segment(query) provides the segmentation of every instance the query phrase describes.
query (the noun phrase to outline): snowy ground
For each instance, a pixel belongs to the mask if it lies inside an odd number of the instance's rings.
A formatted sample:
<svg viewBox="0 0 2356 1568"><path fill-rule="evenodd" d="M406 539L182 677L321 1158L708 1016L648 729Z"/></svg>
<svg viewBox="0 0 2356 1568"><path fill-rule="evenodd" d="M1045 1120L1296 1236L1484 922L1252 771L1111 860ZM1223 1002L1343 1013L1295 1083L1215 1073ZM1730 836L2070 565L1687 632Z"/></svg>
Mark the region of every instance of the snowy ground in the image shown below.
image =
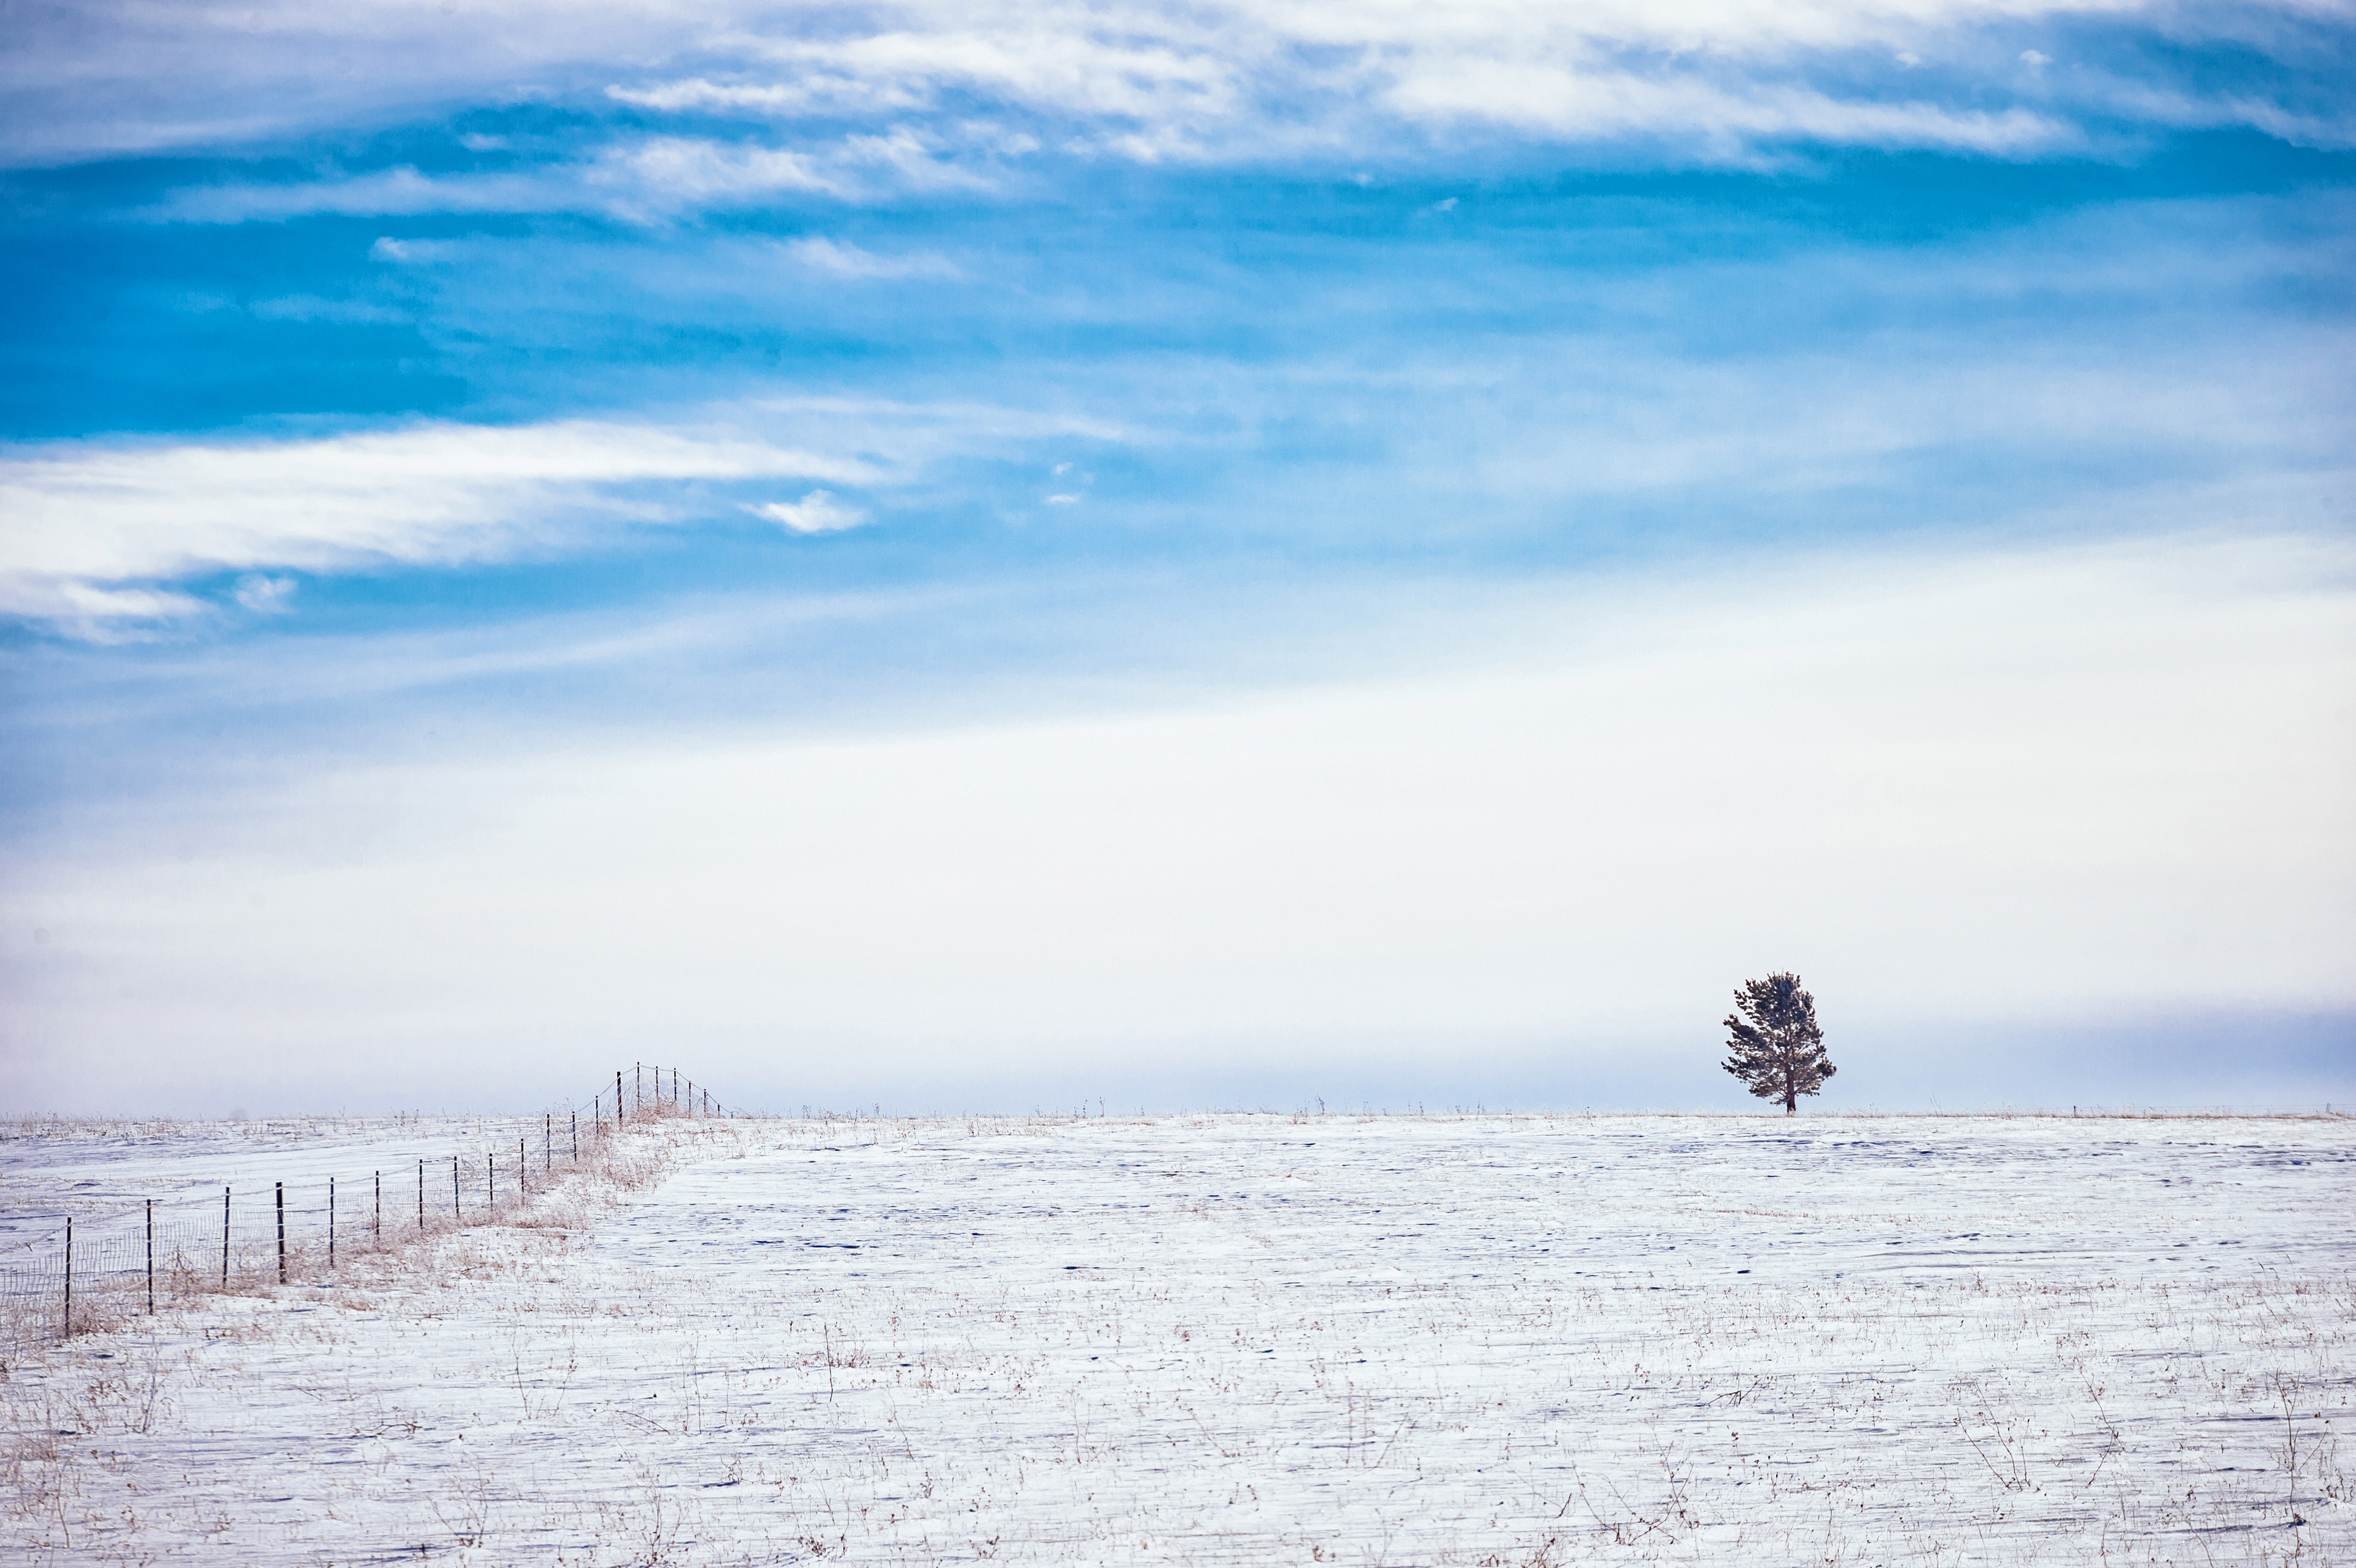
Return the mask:
<svg viewBox="0 0 2356 1568"><path fill-rule="evenodd" d="M2356 1124L2322 1120L1835 1117L1294 1118L1263 1115L1134 1121L668 1122L626 1139L619 1165L565 1179L515 1219L351 1260L338 1279L209 1296L10 1361L1 1554L13 1563L201 1560L246 1563L891 1562L1304 1563L2356 1563Z"/></svg>

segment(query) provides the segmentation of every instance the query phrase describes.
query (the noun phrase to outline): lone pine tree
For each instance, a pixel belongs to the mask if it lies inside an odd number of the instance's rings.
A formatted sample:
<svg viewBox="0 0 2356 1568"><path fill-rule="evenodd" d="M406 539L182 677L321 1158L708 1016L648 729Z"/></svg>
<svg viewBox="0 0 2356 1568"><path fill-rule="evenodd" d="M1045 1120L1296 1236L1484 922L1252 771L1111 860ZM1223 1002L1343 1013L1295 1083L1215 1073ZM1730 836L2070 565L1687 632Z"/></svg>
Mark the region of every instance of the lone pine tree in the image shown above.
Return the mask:
<svg viewBox="0 0 2356 1568"><path fill-rule="evenodd" d="M1730 1056L1721 1066L1739 1078L1754 1096L1770 1100L1781 1099L1788 1115L1795 1113L1797 1095L1816 1093L1837 1070L1826 1058L1811 994L1802 987L1797 975L1779 972L1762 980L1748 980L1735 993L1738 1011L1724 1021L1730 1032Z"/></svg>

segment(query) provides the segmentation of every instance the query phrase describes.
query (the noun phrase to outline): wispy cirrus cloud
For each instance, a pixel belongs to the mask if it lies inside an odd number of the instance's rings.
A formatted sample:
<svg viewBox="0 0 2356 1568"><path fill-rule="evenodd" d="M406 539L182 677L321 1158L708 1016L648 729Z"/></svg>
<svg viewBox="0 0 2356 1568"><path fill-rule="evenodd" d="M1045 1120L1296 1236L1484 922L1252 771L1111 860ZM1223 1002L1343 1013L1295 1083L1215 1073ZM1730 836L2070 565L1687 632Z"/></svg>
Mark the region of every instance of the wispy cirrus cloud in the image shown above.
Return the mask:
<svg viewBox="0 0 2356 1568"><path fill-rule="evenodd" d="M960 165L937 140L902 128L880 134L847 136L807 149L769 145L757 140L666 134L626 137L576 159L551 163L519 173L425 174L412 166L283 183L246 180L184 188L143 213L151 221L212 223L277 220L319 214L391 217L440 213L597 212L636 223L656 223L689 212L764 203L784 197L805 196L855 202L910 192L989 188L991 174ZM391 251L387 259L413 259L403 251Z"/></svg>
<svg viewBox="0 0 2356 1568"><path fill-rule="evenodd" d="M213 609L181 584L222 572L245 573L228 598L254 613L288 609L296 582L276 573L348 571L393 565L450 567L588 550L629 525L671 526L753 514L799 535L841 531L874 522L875 509L840 494L919 486L940 464L1014 453L1039 441L1122 441L1131 433L1108 420L971 402L780 396L717 406L691 421L565 419L510 427L440 421L307 440L68 441L0 449L0 613L102 639Z"/></svg>
<svg viewBox="0 0 2356 1568"><path fill-rule="evenodd" d="M599 98L643 113L814 123L943 137L975 117L1004 119L1007 135L1115 158L1256 160L1309 152L1376 157L1483 134L1563 144L1637 142L1684 158L1736 158L1792 141L1941 148L2017 155L2080 144L2096 122L2243 125L2301 140L2348 145L2356 114L2342 67L2353 16L2343 0L2234 5L2124 0L1612 0L1572 6L1499 0L1454 5L1106 1L1039 6L1005 0L913 0L839 7L756 0L694 0L664 8L510 0L455 14L412 0L371 0L328 9L283 0L170 7L103 1L27 20L0 79L0 159L25 165L145 148L213 144L416 115L462 101ZM2231 44L2237 69L2219 74L2185 57L2208 43ZM477 180L458 199L494 200L501 186ZM352 199L401 200L403 182L388 177L382 189Z"/></svg>
<svg viewBox="0 0 2356 1568"><path fill-rule="evenodd" d="M783 244L784 253L804 267L840 278L883 280L935 278L954 279L963 275L962 270L946 257L928 251L883 255L851 243L812 235Z"/></svg>
<svg viewBox="0 0 2356 1568"><path fill-rule="evenodd" d="M201 602L154 584L209 571L279 568L322 571L371 564L478 562L570 539L595 521L662 520L680 514L679 486L788 478L869 485L887 477L876 461L787 446L750 432L565 421L511 429L439 423L311 441L183 443L163 446L69 443L0 455L0 507L12 520L0 540L0 613L82 626L186 616ZM284 592L270 589L268 608L283 603Z"/></svg>

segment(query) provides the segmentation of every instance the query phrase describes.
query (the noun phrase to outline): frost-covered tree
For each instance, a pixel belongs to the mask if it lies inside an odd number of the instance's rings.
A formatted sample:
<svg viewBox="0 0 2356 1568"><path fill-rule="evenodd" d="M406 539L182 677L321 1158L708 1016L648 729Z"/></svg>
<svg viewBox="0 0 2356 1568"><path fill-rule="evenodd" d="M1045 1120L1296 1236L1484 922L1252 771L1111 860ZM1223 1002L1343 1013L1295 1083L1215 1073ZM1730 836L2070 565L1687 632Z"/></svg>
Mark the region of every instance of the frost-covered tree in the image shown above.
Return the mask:
<svg viewBox="0 0 2356 1568"><path fill-rule="evenodd" d="M1734 993L1739 1011L1726 1019L1730 1055L1721 1066L1740 1079L1755 1097L1782 1101L1788 1115L1795 1113L1797 1095L1816 1093L1837 1070L1826 1058L1811 994L1802 987L1797 975L1779 972L1762 980L1748 980Z"/></svg>

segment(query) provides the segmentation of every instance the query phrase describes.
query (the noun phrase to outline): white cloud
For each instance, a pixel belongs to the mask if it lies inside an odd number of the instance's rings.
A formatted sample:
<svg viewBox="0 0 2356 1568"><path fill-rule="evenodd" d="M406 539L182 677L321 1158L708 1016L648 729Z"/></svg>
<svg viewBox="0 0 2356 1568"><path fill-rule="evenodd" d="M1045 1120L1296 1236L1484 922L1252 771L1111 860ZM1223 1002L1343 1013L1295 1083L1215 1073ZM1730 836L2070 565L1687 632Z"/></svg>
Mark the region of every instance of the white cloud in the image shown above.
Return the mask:
<svg viewBox="0 0 2356 1568"><path fill-rule="evenodd" d="M707 208L759 205L794 194L857 203L900 192L990 188L991 176L956 163L948 143L902 126L881 133L853 133L806 148L774 146L752 140L656 134L616 141L579 160L549 164L527 173L424 175L411 167L284 184L228 183L183 189L140 214L151 221L212 223L280 220L318 213L388 216L458 212L599 211L636 223L655 223ZM423 261L447 258L448 245L380 239L370 251L379 260Z"/></svg>
<svg viewBox="0 0 2356 1568"><path fill-rule="evenodd" d="M1951 111L1932 103L1838 98L1812 89L1748 83L1735 90L1684 73L1659 76L1588 71L1515 61L1478 59L1435 69L1399 81L1387 95L1409 117L1444 121L1482 121L1572 140L1642 137L1684 142L1734 156L1757 143L1806 139L1846 144L1911 147L1941 147L1998 154L2026 153L2072 139L2068 124L2026 109Z"/></svg>
<svg viewBox="0 0 2356 1568"><path fill-rule="evenodd" d="M452 261L462 253L462 246L457 242L418 240L404 240L385 236L378 239L370 248L370 257L378 261L413 264L430 264Z"/></svg>
<svg viewBox="0 0 2356 1568"><path fill-rule="evenodd" d="M585 519L664 518L670 506L625 489L650 482L728 482L791 476L864 484L883 477L873 463L786 446L744 430L672 428L574 421L508 428L439 424L310 441L134 446L68 442L0 454L0 509L12 524L0 538L0 612L72 623L192 613L198 602L131 585L211 571L286 567L324 571L369 562L449 562L494 559L575 532Z"/></svg>
<svg viewBox="0 0 2356 1568"><path fill-rule="evenodd" d="M733 144L698 138L655 137L607 150L582 176L584 186L609 195L619 205L658 208L682 208L728 203L792 192L839 195L846 188L810 154L746 143Z"/></svg>
<svg viewBox="0 0 2356 1568"><path fill-rule="evenodd" d="M2276 62L2288 83L2318 69L2311 32L2347 25L2347 7L2326 0L2233 5L2151 0L1590 0L1575 6L1525 0L1474 0L1441 6L1402 0L1022 3L1012 0L915 0L814 8L766 0L691 0L653 8L605 0L499 0L453 14L422 0L365 0L330 8L283 0L162 7L133 0L99 0L24 19L0 75L0 156L21 163L137 148L230 141L502 96L524 81L541 95L596 92L645 112L863 122L894 131L984 106L1057 121L1084 149L1128 158L1253 157L1390 142L1398 130L1442 135L1482 127L1564 142L1645 138L1708 155L1797 138L2015 152L2071 141L2076 122L2134 83L2149 104L2183 97L2197 116L2248 125L2314 118L2326 139L2349 139L2347 110L2316 111L2314 93L2235 78L2212 87L2140 46L2158 38L2182 51L2222 40ZM506 176L436 180L407 171L348 197L369 211L424 210L402 201L494 202L516 195ZM2002 98L2058 24L2077 30L2075 80L2019 104ZM718 179L723 191L792 176L790 164ZM1933 87L1908 68L1938 59L1949 79Z"/></svg>
<svg viewBox="0 0 2356 1568"><path fill-rule="evenodd" d="M884 256L849 243L813 235L788 242L780 248L795 261L810 269L849 279L955 278L961 275L959 269L946 258L928 251Z"/></svg>
<svg viewBox="0 0 2356 1568"><path fill-rule="evenodd" d="M155 588L109 586L77 580L14 581L0 571L0 613L36 616L87 641L116 642L158 622L184 620L203 614L209 607L204 602L174 591Z"/></svg>
<svg viewBox="0 0 2356 1568"><path fill-rule="evenodd" d="M282 613L292 608L290 603L298 587L295 579L253 575L241 580L234 592L235 601L247 610L258 613Z"/></svg>
<svg viewBox="0 0 2356 1568"><path fill-rule="evenodd" d="M407 165L368 174L278 185L235 183L183 188L145 216L166 221L240 222L253 219L273 220L320 213L367 216L407 215L445 212L516 212L558 210L580 201L561 183L521 175L428 176Z"/></svg>
<svg viewBox="0 0 2356 1568"><path fill-rule="evenodd" d="M862 526L870 520L867 513L840 502L827 490L815 489L795 503L772 503L752 506L746 509L794 532L807 534L839 531Z"/></svg>

